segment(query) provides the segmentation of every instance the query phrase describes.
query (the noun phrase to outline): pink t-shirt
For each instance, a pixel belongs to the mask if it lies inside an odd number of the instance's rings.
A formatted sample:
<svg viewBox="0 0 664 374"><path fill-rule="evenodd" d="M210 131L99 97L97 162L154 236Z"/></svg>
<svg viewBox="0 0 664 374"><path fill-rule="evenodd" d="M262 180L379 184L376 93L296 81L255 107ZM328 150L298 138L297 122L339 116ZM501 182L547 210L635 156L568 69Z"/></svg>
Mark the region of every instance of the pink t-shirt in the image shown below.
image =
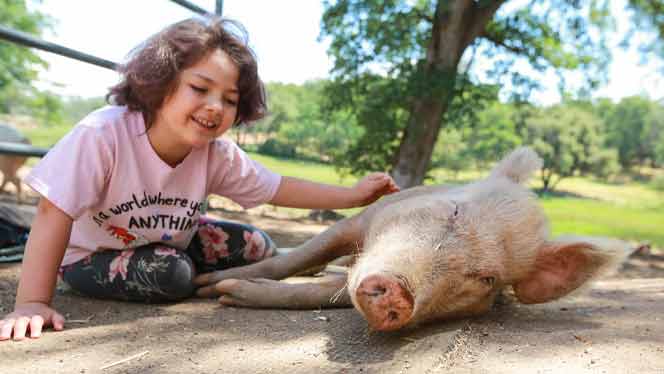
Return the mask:
<svg viewBox="0 0 664 374"><path fill-rule="evenodd" d="M68 265L88 256L91 252L106 249L126 249L157 242L185 250L194 234L202 208L209 194L216 194L229 198L246 208L270 201L278 188L281 177L252 160L233 141L218 139L201 148L193 149L181 163L174 168L165 163L155 152L148 140L142 114L120 106L107 106L88 115L54 146L25 179L26 183L74 219L70 241L62 265Z"/></svg>

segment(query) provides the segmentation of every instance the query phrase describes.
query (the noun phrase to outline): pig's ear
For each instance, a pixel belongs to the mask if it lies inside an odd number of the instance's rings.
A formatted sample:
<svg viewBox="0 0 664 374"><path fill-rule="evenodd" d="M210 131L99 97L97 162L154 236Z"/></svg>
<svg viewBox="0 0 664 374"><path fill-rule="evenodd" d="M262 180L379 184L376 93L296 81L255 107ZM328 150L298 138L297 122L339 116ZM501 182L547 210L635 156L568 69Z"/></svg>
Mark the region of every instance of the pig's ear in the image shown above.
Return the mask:
<svg viewBox="0 0 664 374"><path fill-rule="evenodd" d="M603 238L579 237L567 237L544 243L538 250L533 270L523 279L517 281L513 285L516 296L521 302L529 304L547 302L564 296L578 288L591 279L609 270L615 269L625 258L628 253L628 244L622 241Z"/></svg>

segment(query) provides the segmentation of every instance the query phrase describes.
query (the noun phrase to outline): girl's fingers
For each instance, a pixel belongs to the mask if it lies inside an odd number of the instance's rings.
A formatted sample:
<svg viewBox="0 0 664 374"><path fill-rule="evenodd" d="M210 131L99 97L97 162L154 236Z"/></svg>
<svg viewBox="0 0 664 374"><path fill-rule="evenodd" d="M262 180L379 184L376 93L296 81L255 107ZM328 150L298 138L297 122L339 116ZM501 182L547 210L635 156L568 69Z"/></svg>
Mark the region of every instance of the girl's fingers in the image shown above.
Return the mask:
<svg viewBox="0 0 664 374"><path fill-rule="evenodd" d="M15 323L15 319L13 318L8 318L10 319L5 319L1 321L0 322L0 340L7 340L11 338L12 333Z"/></svg>
<svg viewBox="0 0 664 374"><path fill-rule="evenodd" d="M52 318L52 323L54 330L59 331L64 329L64 325L65 319L62 315L56 312L54 312Z"/></svg>
<svg viewBox="0 0 664 374"><path fill-rule="evenodd" d="M29 322L30 333L30 337L33 338L37 338L41 336L42 326L43 328L44 320L42 316L36 315L31 318Z"/></svg>
<svg viewBox="0 0 664 374"><path fill-rule="evenodd" d="M13 339L16 340L21 340L25 338L26 331L28 327L29 321L30 323L30 318L26 317L20 317L16 319L14 326L14 330Z"/></svg>

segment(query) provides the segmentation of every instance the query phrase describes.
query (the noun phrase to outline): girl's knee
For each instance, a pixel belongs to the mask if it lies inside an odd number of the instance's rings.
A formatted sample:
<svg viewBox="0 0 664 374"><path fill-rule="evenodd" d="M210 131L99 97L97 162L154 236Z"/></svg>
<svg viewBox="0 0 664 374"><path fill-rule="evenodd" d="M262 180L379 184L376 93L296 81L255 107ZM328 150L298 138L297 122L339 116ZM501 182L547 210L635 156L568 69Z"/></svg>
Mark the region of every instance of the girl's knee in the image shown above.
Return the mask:
<svg viewBox="0 0 664 374"><path fill-rule="evenodd" d="M167 277L162 282L161 288L163 289L165 297L169 300L181 300L192 296L195 288L193 280L196 275L195 268L190 258L184 254L173 259L169 267L169 272Z"/></svg>

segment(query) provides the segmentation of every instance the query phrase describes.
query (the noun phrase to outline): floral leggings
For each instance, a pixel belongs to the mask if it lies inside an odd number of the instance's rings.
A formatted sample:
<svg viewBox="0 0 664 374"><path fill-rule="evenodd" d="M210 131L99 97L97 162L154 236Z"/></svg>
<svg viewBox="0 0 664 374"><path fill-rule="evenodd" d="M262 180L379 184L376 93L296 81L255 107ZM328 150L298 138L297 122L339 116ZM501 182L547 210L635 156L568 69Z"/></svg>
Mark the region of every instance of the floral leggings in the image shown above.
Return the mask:
<svg viewBox="0 0 664 374"><path fill-rule="evenodd" d="M96 252L77 262L60 268L60 278L75 291L84 295L98 298L155 303L180 300L191 296L194 290L193 278L198 274L245 265L259 261L274 254L276 246L266 233L252 226L203 218L199 222L198 230L187 249L183 251L160 244L151 244L128 250L109 250Z"/></svg>

